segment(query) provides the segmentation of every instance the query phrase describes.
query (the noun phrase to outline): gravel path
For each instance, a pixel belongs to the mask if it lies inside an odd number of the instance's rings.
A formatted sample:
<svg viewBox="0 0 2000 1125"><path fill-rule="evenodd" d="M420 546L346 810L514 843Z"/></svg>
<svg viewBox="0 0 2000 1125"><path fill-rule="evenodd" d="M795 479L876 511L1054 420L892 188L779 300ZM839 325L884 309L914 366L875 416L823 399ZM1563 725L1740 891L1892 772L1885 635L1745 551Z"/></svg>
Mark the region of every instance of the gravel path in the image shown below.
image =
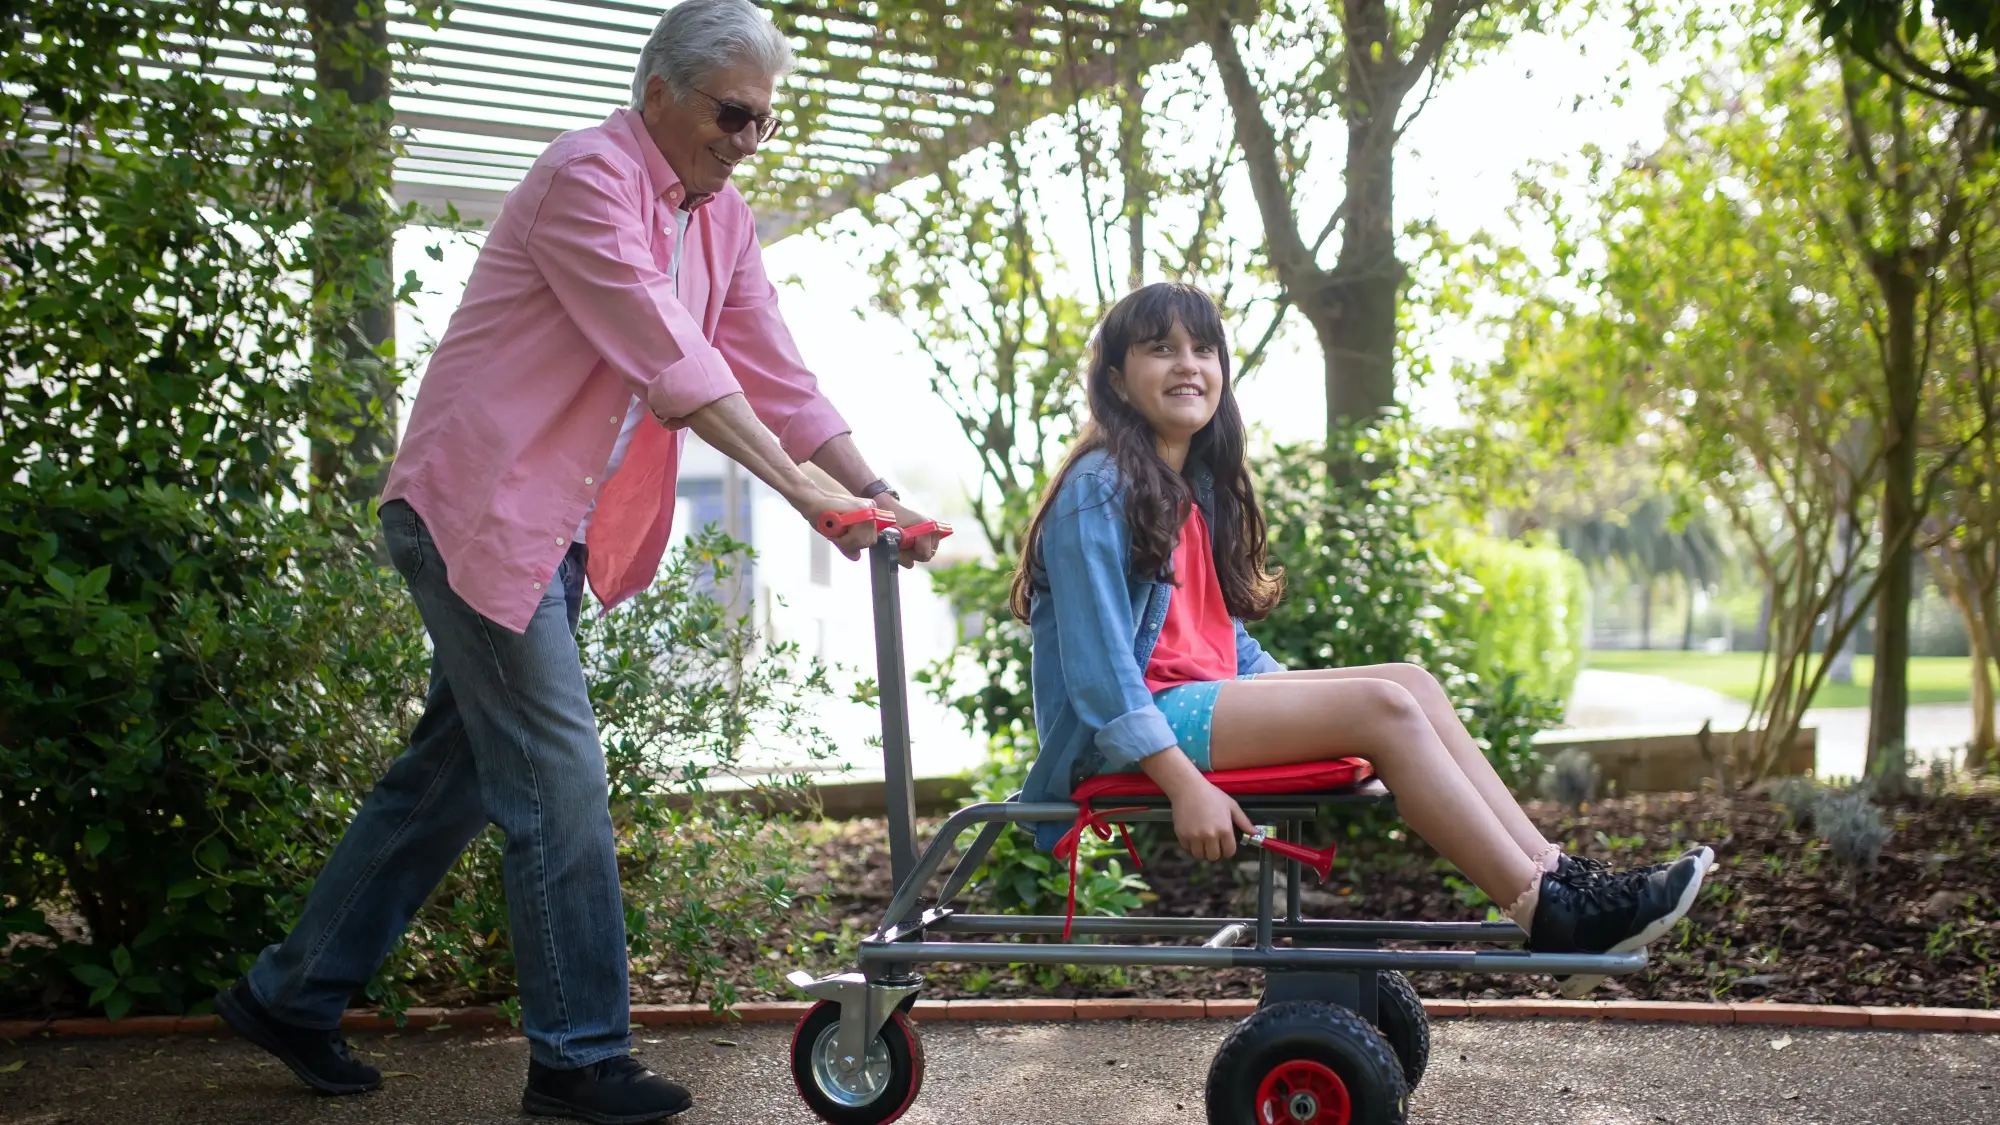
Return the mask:
<svg viewBox="0 0 2000 1125"><path fill-rule="evenodd" d="M1411 1122L1433 1125L1761 1125L1772 1123L1959 1125L1987 1119L2000 1096L2000 1036L1661 1025L1439 1020L1430 1074L1411 1103ZM376 1094L340 1099L315 1097L252 1048L234 1039L60 1041L0 1045L0 1125L293 1125L307 1123L466 1125L530 1121L517 1111L527 1051L520 1038L420 1032L356 1040L392 1077ZM1161 1125L1203 1121L1202 1091L1210 1056L1230 1025L1219 1021L922 1025L929 1066L925 1090L904 1120L914 1125ZM746 1025L643 1035L638 1050L647 1063L691 1081L701 1102L675 1125L811 1125L792 1089L786 1062L789 1026Z"/></svg>

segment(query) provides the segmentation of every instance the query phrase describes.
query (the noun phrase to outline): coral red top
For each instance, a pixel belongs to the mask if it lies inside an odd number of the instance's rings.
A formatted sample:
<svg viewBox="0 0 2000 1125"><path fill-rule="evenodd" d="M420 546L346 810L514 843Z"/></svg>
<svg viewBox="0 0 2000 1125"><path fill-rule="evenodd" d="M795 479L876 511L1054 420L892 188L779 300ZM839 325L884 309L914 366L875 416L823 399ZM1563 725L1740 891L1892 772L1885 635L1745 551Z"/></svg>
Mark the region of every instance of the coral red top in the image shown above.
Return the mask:
<svg viewBox="0 0 2000 1125"><path fill-rule="evenodd" d="M1220 590L1209 531L1199 505L1192 504L1171 561L1177 588L1173 591L1161 632L1144 674L1147 689L1155 693L1180 684L1232 680L1238 675L1235 628Z"/></svg>

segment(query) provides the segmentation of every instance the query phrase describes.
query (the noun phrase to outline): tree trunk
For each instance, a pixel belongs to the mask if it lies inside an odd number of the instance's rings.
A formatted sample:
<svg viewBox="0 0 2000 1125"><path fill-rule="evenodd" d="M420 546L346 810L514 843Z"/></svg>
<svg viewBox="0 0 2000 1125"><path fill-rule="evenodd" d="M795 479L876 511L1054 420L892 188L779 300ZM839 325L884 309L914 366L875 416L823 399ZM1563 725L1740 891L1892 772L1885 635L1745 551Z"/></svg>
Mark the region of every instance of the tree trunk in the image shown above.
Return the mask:
<svg viewBox="0 0 2000 1125"><path fill-rule="evenodd" d="M1918 432L1917 419L1921 390L1916 351L1918 286L1908 252L1873 255L1870 264L1883 298L1888 330L1883 354L1888 413L1883 438L1885 471L1880 520L1881 571L1876 596L1874 631L1874 662L1865 776L1874 776L1885 749L1906 744L1911 607L1915 557L1911 549L1918 513L1916 460Z"/></svg>
<svg viewBox="0 0 2000 1125"><path fill-rule="evenodd" d="M1970 636L1971 658L1971 701L1973 721L1972 737L1967 747L1964 766L1969 771L1986 770L1995 762L1996 744L1994 683L1991 676L1994 654L1988 638L1976 632Z"/></svg>
<svg viewBox="0 0 2000 1125"><path fill-rule="evenodd" d="M1681 644L1682 651L1692 651L1696 625L1696 592L1691 580L1684 578L1682 583L1686 602L1683 633Z"/></svg>
<svg viewBox="0 0 2000 1125"><path fill-rule="evenodd" d="M394 339L393 227L387 202L371 169L357 175L349 145L335 137L328 145L318 172L321 254L315 285L353 285L364 297L353 317L325 324L314 346L322 361L362 370L353 402L335 394L323 398L310 453L315 490L363 504L379 493L382 469L395 450L399 386L393 361L380 358L380 351ZM387 107L393 83L388 58L389 24L381 6L369 0L313 0L309 10L317 81L323 90L345 95L355 107L376 107L376 113L356 116L366 138L361 143L386 154L391 143ZM346 258L327 252L329 241L359 235ZM387 281L388 292L371 283L372 278Z"/></svg>
<svg viewBox="0 0 2000 1125"><path fill-rule="evenodd" d="M1395 354L1398 306L1405 273L1395 254L1394 182L1395 126L1401 102L1397 53L1393 48L1386 0L1348 0L1343 7L1343 30L1347 41L1348 95L1343 105L1347 136L1340 254L1326 281L1309 305L1302 301L1324 351L1329 436L1376 421L1395 406Z"/></svg>
<svg viewBox="0 0 2000 1125"><path fill-rule="evenodd" d="M1640 580L1641 592L1641 619L1639 643L1638 647L1642 650L1650 650L1652 637L1653 582L1650 576Z"/></svg>
<svg viewBox="0 0 2000 1125"><path fill-rule="evenodd" d="M1150 183L1145 134L1143 74L1136 69L1127 73L1122 84L1122 99L1119 144L1119 156L1124 187L1123 212L1128 225L1129 246L1128 290L1136 290L1145 284L1145 232L1150 200Z"/></svg>
<svg viewBox="0 0 2000 1125"><path fill-rule="evenodd" d="M1858 646L1858 630L1850 630L1829 664L1827 680L1831 684L1849 685L1853 683L1853 665ZM1840 514L1837 541L1836 571L1845 574L1850 568L1850 563L1857 548L1858 528L1851 512L1844 508ZM1855 591L1853 582L1846 582L1840 594L1840 621L1850 620L1854 611Z"/></svg>

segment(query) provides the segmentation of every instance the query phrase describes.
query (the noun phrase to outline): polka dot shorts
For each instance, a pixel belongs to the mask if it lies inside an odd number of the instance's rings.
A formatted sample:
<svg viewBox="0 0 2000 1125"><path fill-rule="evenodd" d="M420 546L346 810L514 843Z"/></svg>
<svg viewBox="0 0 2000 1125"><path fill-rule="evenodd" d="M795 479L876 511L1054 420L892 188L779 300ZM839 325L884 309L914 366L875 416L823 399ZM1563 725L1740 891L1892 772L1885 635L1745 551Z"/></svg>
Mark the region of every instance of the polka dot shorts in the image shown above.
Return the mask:
<svg viewBox="0 0 2000 1125"><path fill-rule="evenodd" d="M1175 685L1154 693L1153 699L1166 719L1181 749L1200 771L1211 772L1211 732L1215 705L1224 681L1209 681ZM1141 772L1141 766L1134 764L1118 772Z"/></svg>

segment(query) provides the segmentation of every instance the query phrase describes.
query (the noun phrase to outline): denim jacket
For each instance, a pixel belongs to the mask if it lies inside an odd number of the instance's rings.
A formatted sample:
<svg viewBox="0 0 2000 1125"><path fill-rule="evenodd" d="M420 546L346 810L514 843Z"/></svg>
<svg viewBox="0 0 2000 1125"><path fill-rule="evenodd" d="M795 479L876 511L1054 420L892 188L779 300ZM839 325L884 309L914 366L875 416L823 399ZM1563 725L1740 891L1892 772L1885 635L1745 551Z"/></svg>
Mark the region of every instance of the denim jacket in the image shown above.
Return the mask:
<svg viewBox="0 0 2000 1125"><path fill-rule="evenodd" d="M1129 531L1123 508L1123 483L1110 453L1099 449L1078 460L1056 492L1042 526L1030 618L1032 641L1032 695L1040 748L1021 792L1023 801L1067 801L1076 784L1106 769L1122 769L1178 743L1145 683L1143 675L1163 626L1174 585L1161 576L1132 573ZM1281 668L1236 621L1235 632L1239 675L1275 671ZM1187 475L1205 515L1213 510L1213 476L1206 466L1193 461ZM1035 823L1037 847L1049 850L1070 826L1065 822Z"/></svg>

